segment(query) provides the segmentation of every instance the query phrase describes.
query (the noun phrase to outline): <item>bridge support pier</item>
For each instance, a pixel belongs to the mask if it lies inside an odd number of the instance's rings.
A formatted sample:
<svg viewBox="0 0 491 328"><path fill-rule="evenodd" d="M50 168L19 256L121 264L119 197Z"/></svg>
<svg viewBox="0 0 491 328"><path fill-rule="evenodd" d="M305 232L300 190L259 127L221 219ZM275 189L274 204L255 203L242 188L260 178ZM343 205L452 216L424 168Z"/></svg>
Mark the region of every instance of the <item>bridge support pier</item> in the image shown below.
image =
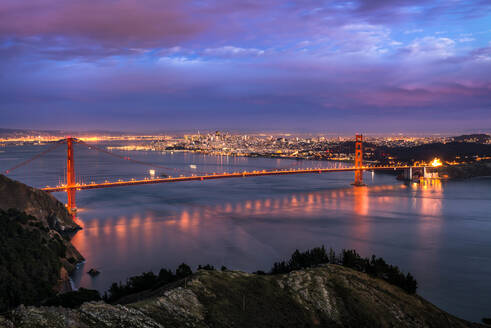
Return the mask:
<svg viewBox="0 0 491 328"><path fill-rule="evenodd" d="M67 187L74 187L76 184L75 174L73 146L73 138L69 137L66 139L67 143L67 170L66 177ZM69 211L74 216L76 212L76 189L72 188L67 188L66 193L67 191L67 201L68 199L67 207Z"/></svg>
<svg viewBox="0 0 491 328"><path fill-rule="evenodd" d="M363 182L363 170L359 169L358 168L362 168L363 166L363 148L362 150L363 137L360 133L356 135L355 146L355 168L357 168L355 171L355 175L354 182L352 185L357 186L366 186Z"/></svg>

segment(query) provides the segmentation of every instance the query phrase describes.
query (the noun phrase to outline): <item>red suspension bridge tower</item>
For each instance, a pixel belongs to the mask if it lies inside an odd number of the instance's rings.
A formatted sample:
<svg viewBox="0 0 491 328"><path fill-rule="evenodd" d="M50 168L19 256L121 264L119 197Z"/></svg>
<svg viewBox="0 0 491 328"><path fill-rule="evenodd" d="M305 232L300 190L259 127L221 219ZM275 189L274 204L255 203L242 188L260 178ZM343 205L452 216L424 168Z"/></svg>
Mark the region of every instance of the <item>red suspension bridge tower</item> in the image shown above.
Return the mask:
<svg viewBox="0 0 491 328"><path fill-rule="evenodd" d="M72 187L76 185L75 168L73 146L73 138L68 136L66 140L67 144L67 163L66 180L67 182L66 187ZM73 214L76 212L76 189L72 188L67 188L66 190L67 194L68 202L67 206L69 211Z"/></svg>
<svg viewBox="0 0 491 328"><path fill-rule="evenodd" d="M355 177L353 185L356 186L364 186L363 179L363 170L360 169L363 167L363 136L360 134L356 134L355 147L355 168L357 168L357 170L355 170Z"/></svg>

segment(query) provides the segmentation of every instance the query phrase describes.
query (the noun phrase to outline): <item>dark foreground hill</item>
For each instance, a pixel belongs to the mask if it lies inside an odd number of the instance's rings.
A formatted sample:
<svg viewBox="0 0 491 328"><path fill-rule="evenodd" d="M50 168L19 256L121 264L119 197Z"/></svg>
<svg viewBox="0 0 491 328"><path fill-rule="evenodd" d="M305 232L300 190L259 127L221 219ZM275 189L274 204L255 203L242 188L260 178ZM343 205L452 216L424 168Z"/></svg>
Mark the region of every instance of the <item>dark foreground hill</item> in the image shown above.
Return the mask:
<svg viewBox="0 0 491 328"><path fill-rule="evenodd" d="M84 303L79 309L68 309L60 307L20 307L8 318L0 319L0 326L9 327L191 327L461 327L483 327L455 317L439 309L419 296L406 293L402 289L348 268L330 264L279 275L262 275L231 271L213 271L201 270L186 280L137 295L129 303L112 305L101 302Z"/></svg>
<svg viewBox="0 0 491 328"><path fill-rule="evenodd" d="M0 175L0 312L13 308L21 304L39 304L42 300L53 296L57 293L70 290L68 275L83 258L70 242L70 233L80 228L72 219L63 204L47 193L30 187Z"/></svg>

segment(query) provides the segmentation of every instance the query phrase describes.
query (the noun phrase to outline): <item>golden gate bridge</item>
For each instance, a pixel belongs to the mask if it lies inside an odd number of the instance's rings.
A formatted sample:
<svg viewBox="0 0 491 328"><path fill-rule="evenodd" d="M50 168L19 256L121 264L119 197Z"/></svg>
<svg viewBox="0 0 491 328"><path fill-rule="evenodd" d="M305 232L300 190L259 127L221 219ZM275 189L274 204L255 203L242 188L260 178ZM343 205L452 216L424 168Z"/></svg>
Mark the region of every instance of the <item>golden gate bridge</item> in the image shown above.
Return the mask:
<svg viewBox="0 0 491 328"><path fill-rule="evenodd" d="M363 179L363 171L400 170L409 170L411 177L413 168L422 168L426 169L429 165L363 165L363 136L357 133L355 141L355 157L354 166L347 167L329 168L278 169L268 170L258 170L226 173L211 173L196 175L173 177L169 176L164 178L146 178L142 180L118 181L107 181L99 183L85 183L77 182L75 173L74 142L83 145L90 149L105 153L114 157L134 163L167 170L176 170L176 169L133 159L130 157L117 154L87 143L77 138L69 137L58 141L42 152L24 161L5 171L6 174L39 158L54 150L63 144L67 144L66 171L66 183L55 187L45 187L40 189L49 192L67 192L67 208L74 215L76 212L76 191L114 187L166 183L171 183L189 181L200 181L233 178L239 178L265 176L272 176L302 174L318 174L332 172L354 172L354 182L352 183L355 187L364 186Z"/></svg>

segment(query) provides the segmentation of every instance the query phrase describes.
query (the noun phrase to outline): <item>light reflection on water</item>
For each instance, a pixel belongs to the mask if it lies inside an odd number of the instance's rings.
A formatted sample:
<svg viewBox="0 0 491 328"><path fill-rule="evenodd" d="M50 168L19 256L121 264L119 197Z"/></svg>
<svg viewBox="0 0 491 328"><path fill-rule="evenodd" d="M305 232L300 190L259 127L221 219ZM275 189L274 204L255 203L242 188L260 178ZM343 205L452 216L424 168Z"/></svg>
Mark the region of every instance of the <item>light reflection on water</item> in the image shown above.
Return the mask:
<svg viewBox="0 0 491 328"><path fill-rule="evenodd" d="M351 186L352 173L341 172L331 174L237 179L93 190L78 192L79 219L84 228L74 236L73 242L87 260L74 277L75 284L104 291L111 283L148 270L158 271L162 267L175 269L182 261L194 266L207 263L247 271L268 270L274 261L287 258L296 248L305 249L323 244L334 249L353 248L365 256L376 254L412 273L420 284L419 293L451 313L475 320L490 314L488 297L491 293L491 178L445 183L431 179L421 184L402 184L390 175L366 173L364 178L370 186L355 188ZM281 167L321 167L343 165L336 163L225 157L182 153L166 154L141 152L130 154L133 158L161 163L166 166L189 168L189 164L197 164L199 170L210 172L232 171ZM80 175L94 179L144 177L146 169L125 164L116 164L110 159L79 150L77 171ZM64 153L60 153L32 168L19 173L15 178L37 186L56 181L62 173ZM34 152L28 148L18 147L5 152L12 160L3 161L9 164ZM93 279L84 272L93 267L98 268L102 273ZM64 194L59 193L55 196L65 202Z"/></svg>
<svg viewBox="0 0 491 328"><path fill-rule="evenodd" d="M137 211L128 216L124 210L119 216L101 218L83 213L82 219L85 223L84 230L75 235L72 242L89 259L84 269L76 278L77 285L101 289L106 289L109 283L127 277L119 270L112 275L101 269L115 267L135 274L145 270L157 270L162 266L175 267L183 260L194 266L205 263L250 271L260 269L267 270L272 262L288 255L295 247L304 248L324 244L338 248L354 248L366 255L374 251L373 241L398 243L389 235L383 236L385 229L389 229L388 233L401 232L390 226L392 220L398 226L406 211L419 210L417 235L422 248L427 242L428 234L434 234L440 223L442 186L439 181L428 186L408 188L405 184L381 185L356 188L349 187L311 192L293 192L282 195L247 199L223 199L212 204L197 204L174 206L168 211L168 203L161 206L151 205L152 210L141 212ZM85 275L83 271L93 266L107 273L96 278ZM410 202L400 196L412 191L418 195ZM234 251L221 249L222 243ZM349 212L353 216L347 219ZM171 249L177 252L171 255Z"/></svg>

